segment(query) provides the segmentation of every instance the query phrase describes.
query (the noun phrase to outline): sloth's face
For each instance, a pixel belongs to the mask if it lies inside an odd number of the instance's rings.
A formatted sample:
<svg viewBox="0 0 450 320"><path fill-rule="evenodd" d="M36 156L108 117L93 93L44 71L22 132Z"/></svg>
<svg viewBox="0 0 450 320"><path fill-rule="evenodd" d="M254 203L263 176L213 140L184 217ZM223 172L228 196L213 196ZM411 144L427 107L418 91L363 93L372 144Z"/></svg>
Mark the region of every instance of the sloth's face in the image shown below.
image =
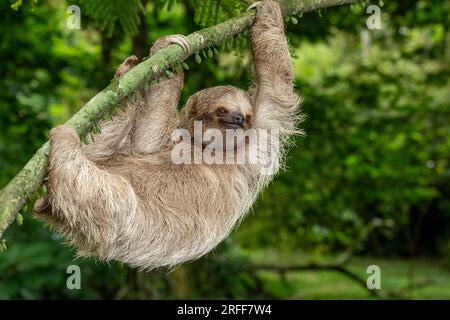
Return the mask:
<svg viewBox="0 0 450 320"><path fill-rule="evenodd" d="M245 91L229 86L217 87L202 90L193 96L191 102L188 102L187 111L191 121L202 121L203 130L214 128L223 131L227 129L241 129L245 130L251 127L254 114L253 106L252 106L249 95Z"/></svg>
<svg viewBox="0 0 450 320"><path fill-rule="evenodd" d="M235 97L224 97L224 99L220 99L210 107L209 116L210 120L211 120L209 124L213 127L220 129L247 129L251 127L252 118L253 114L253 109L249 101L243 99L239 99Z"/></svg>

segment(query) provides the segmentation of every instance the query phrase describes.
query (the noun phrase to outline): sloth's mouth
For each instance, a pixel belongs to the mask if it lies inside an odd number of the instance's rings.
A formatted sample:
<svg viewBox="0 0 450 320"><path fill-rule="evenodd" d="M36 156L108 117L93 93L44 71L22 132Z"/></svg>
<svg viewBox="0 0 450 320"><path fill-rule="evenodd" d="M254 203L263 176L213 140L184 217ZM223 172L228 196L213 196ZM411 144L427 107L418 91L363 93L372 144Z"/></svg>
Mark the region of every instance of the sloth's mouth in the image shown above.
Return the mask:
<svg viewBox="0 0 450 320"><path fill-rule="evenodd" d="M223 124L226 129L243 129L244 127L244 125L239 123L234 122L222 121Z"/></svg>

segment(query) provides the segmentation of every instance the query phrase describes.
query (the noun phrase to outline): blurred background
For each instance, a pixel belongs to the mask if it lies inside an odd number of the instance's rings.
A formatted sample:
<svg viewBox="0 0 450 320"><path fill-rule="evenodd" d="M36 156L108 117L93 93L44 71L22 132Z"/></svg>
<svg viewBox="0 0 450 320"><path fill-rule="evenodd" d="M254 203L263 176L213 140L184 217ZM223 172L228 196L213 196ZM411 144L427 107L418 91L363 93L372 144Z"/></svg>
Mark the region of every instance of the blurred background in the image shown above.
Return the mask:
<svg viewBox="0 0 450 320"><path fill-rule="evenodd" d="M299 137L287 160L287 168L262 195L254 209L230 238L204 258L169 271L138 272L118 263L106 264L84 259L74 260L74 251L31 216L32 200L5 235L7 248L0 253L0 299L45 299L68 298L98 299L239 298L314 299L450 299L450 1L379 1L375 0L356 5L337 7L296 16L285 21L295 68L297 88L303 99L305 137ZM14 1L0 1L0 187L5 186L47 138L50 128L65 121L108 83L122 60L133 53L144 58L153 41L162 35L178 33L187 34L244 12L249 2L240 0L146 0ZM217 51L200 53L201 63L189 58L183 101L193 92L206 87L225 84L246 88L251 81L251 59L246 32L220 45ZM81 290L68 290L66 268L73 263L81 267ZM381 29L369 30L365 24L370 15L365 11L370 3L381 8ZM81 8L81 30L70 30L65 24L71 15L65 9L74 4ZM379 266L381 273L381 290L369 290L366 285L370 265Z"/></svg>

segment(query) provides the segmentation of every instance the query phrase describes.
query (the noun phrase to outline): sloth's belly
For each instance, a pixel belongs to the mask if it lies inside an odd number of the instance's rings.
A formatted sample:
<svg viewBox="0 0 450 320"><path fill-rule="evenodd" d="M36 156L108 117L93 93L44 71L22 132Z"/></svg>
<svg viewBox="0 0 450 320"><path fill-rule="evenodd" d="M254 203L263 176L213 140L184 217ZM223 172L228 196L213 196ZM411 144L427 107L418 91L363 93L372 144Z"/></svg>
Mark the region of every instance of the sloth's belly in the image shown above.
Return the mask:
<svg viewBox="0 0 450 320"><path fill-rule="evenodd" d="M130 222L129 232L124 238L124 249L120 252L126 252L126 256L119 255L115 258L137 266L151 267L169 265L173 265L202 256L211 250L227 237L237 223L247 211L254 198L245 175L234 167L230 166L186 165L165 165L151 166L139 164L138 166L129 164L112 173L119 173L129 181L138 197L140 204L136 216Z"/></svg>
<svg viewBox="0 0 450 320"><path fill-rule="evenodd" d="M253 201L252 189L245 174L234 165L208 165L204 164L196 165L176 165L168 162L156 164L154 160L149 161L145 159L129 161L123 159L116 165L112 165L108 169L111 173L121 175L128 180L140 200L144 212L159 212L181 216L185 215L192 217L201 216L205 218L218 216L222 220L230 220L234 221L244 214Z"/></svg>
<svg viewBox="0 0 450 320"><path fill-rule="evenodd" d="M211 215L218 214L226 215L233 214L240 207L242 198L244 198L248 192L247 184L243 177L235 170L226 167L221 168L202 165L191 165L189 166L173 166L149 173L147 177L141 176L133 180L132 184L137 192L140 199L147 203L170 207L170 209L191 214Z"/></svg>

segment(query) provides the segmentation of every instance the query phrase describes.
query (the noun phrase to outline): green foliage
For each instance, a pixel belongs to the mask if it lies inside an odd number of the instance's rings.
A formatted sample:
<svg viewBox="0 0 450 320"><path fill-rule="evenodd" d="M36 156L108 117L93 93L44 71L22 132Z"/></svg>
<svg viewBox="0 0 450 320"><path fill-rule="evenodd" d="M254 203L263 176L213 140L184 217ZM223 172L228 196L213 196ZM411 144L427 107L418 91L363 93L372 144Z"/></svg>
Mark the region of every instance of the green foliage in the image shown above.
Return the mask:
<svg viewBox="0 0 450 320"><path fill-rule="evenodd" d="M16 11L20 9L19 8L23 5L23 0L18 0L12 4L10 5L11 9L16 10ZM37 4L38 0L31 0L31 4L33 5Z"/></svg>
<svg viewBox="0 0 450 320"><path fill-rule="evenodd" d="M195 22L200 26L204 27L214 25L236 16L245 11L247 4L242 1L238 0L189 0L189 4L195 9Z"/></svg>
<svg viewBox="0 0 450 320"><path fill-rule="evenodd" d="M134 35L138 32L138 28L140 23L139 14L144 9L140 0L81 0L80 0L79 5L83 8L82 12L91 18L99 29L106 32L107 35L111 37L117 24L119 24L126 35Z"/></svg>

